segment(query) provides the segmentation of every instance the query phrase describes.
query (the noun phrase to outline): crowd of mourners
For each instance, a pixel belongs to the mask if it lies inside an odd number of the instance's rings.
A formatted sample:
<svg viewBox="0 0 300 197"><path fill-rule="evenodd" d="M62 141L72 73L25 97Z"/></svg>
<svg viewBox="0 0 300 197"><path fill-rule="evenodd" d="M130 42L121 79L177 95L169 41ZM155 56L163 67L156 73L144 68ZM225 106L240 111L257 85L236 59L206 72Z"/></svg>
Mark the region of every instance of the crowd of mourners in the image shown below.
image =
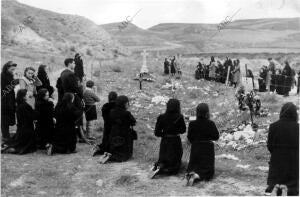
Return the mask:
<svg viewBox="0 0 300 197"><path fill-rule="evenodd" d="M262 66L259 72L259 76L258 81L259 85L258 90L260 92L264 92L268 90L271 92L275 92L278 94L288 96L291 89L294 85L297 85L297 92L299 95L300 82L300 69L298 72L298 80L295 80L296 71L290 67L290 66L287 60L283 69L276 68L275 64L272 58L268 58L269 66ZM222 83L226 83L228 76L228 84L232 86L237 87L241 82L241 68L239 59L233 60L233 61L227 57L223 64L221 61L215 61L215 59L212 55L210 63L206 65L200 62L198 64L195 73L195 80L203 79ZM254 80L254 76L251 69L247 68L246 77Z"/></svg>
<svg viewBox="0 0 300 197"><path fill-rule="evenodd" d="M10 61L3 66L1 76L1 124L2 140L1 153L24 154L33 152L41 148L49 155L56 153L67 154L76 152L76 144L87 139L91 139L91 122L97 119L96 103L99 99L94 90L94 82L89 80L85 83L84 77L83 62L79 54L75 54L75 58L67 58L64 62L65 68L61 73L56 82L58 97L57 102L55 106L54 88L50 83L47 65L40 65L37 76L35 76L35 69L31 67L26 68L23 77L19 79L14 79L14 74L17 64ZM181 111L180 101L176 99L170 99L166 105L166 111L158 116L153 134L161 139L158 160L154 164L150 174L153 179L158 175L176 175L182 166L182 160L183 150L180 136L186 132L188 140L191 144L191 152L186 173L187 185L192 185L198 181L208 181L213 178L215 171L215 162L214 141L219 140L219 131L215 124L210 118L209 106L205 103L200 103L196 109L196 120L189 122L187 129L186 123ZM286 185L288 195L298 195L299 191L299 129L297 107L292 103L285 103L281 109L279 120L271 124L269 128L267 147L271 154L266 193L270 193L274 188L280 190L282 185ZM109 161L122 162L129 160L133 153L133 141L138 139L138 133L134 129L136 120L130 111L129 100L127 96L119 95L115 92L110 92L108 96L108 102L104 104L101 110L104 123L104 129L102 137L102 143L95 146L92 156L101 155L99 163L105 163ZM9 128L17 123L16 135L10 136ZM85 114L87 128L83 129L83 112ZM201 71L199 76L207 77L207 72ZM217 77L208 73L208 78L213 80ZM15 87L18 83L20 87L15 96ZM217 65L212 57L212 64ZM234 64L240 65L237 59ZM226 59L226 66L230 60ZM220 78L223 82L225 78Z"/></svg>

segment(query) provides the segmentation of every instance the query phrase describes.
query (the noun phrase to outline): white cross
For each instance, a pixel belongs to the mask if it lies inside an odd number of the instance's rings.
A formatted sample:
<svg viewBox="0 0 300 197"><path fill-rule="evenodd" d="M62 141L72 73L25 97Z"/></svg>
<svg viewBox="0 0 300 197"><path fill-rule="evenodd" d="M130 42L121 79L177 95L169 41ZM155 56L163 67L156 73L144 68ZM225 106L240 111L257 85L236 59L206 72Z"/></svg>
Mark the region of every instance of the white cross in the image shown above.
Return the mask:
<svg viewBox="0 0 300 197"><path fill-rule="evenodd" d="M142 67L140 73L149 73L146 63L146 57L148 54L145 49L144 49L142 53L141 54L143 57L143 62Z"/></svg>

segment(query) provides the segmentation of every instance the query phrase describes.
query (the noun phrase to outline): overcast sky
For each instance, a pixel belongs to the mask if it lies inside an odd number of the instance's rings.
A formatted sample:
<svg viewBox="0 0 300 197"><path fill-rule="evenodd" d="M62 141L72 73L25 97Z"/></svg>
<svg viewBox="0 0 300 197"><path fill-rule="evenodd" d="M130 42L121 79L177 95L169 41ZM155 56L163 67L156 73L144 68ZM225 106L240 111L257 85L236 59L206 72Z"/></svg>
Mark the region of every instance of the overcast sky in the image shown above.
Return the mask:
<svg viewBox="0 0 300 197"><path fill-rule="evenodd" d="M135 15L132 22L138 26L143 28L147 28L160 23L172 23L176 22L185 23L221 23L227 16L231 16L237 12L233 19L273 18L281 17L279 18L300 17L300 0L18 0L19 2L40 8L62 13L79 15L84 16L98 24L103 24L124 21L128 15L129 19Z"/></svg>

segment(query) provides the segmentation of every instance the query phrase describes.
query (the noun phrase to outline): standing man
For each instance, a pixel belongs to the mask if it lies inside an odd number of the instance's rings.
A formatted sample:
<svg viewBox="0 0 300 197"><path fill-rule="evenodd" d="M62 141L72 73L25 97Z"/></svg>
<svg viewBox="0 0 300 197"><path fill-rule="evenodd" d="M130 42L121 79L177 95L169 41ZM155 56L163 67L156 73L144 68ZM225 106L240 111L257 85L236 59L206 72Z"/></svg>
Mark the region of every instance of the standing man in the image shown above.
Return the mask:
<svg viewBox="0 0 300 197"><path fill-rule="evenodd" d="M83 136L83 111L84 107L83 96L83 88L81 84L80 83L79 78L75 75L74 71L75 65L74 59L70 58L66 58L64 62L66 68L61 74L58 80L57 79L57 84L56 86L58 90L58 102L61 102L63 97L64 93L68 92L74 94L74 106L81 110L81 115L79 119L75 122L78 128L78 133L79 141L84 141Z"/></svg>

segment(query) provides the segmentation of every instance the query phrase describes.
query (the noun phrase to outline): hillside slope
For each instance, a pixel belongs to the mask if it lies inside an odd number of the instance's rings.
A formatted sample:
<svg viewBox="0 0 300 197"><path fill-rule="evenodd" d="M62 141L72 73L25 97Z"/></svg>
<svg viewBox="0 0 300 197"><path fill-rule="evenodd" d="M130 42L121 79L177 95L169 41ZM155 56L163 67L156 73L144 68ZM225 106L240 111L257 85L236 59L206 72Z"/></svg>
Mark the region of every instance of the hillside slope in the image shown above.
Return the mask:
<svg viewBox="0 0 300 197"><path fill-rule="evenodd" d="M141 29L133 24L129 24L124 30L120 31L117 26L122 23L114 23L102 25L113 37L126 46L132 48L135 46L167 46L171 44L180 46L175 48L169 47L169 50L175 50L179 53L210 53L219 52L217 53L232 52L255 53L264 52L275 53L280 52L284 53L293 52L300 52L300 18L269 18L265 19L249 19L233 21L225 25L224 28L218 31L218 24L174 23L164 23L156 25L146 30Z"/></svg>
<svg viewBox="0 0 300 197"><path fill-rule="evenodd" d="M181 44L187 47L192 46L198 49L199 52L300 52L300 18L286 18L276 19L271 18L267 19L250 19L233 21L226 25L218 32L217 25L219 24L196 24L174 23L166 23L155 25L147 30L158 32L165 34L164 38L168 38L172 40L176 40Z"/></svg>
<svg viewBox="0 0 300 197"><path fill-rule="evenodd" d="M1 29L2 51L2 57L7 58L11 56L21 57L29 59L36 59L44 54L58 56L73 56L75 52L79 52L84 56L96 58L112 58L117 55L123 54L121 55L127 54L130 52L117 41L112 39L110 35L105 30L86 18L80 16L60 14L53 12L28 6L20 3L14 0L2 0L2 24Z"/></svg>

